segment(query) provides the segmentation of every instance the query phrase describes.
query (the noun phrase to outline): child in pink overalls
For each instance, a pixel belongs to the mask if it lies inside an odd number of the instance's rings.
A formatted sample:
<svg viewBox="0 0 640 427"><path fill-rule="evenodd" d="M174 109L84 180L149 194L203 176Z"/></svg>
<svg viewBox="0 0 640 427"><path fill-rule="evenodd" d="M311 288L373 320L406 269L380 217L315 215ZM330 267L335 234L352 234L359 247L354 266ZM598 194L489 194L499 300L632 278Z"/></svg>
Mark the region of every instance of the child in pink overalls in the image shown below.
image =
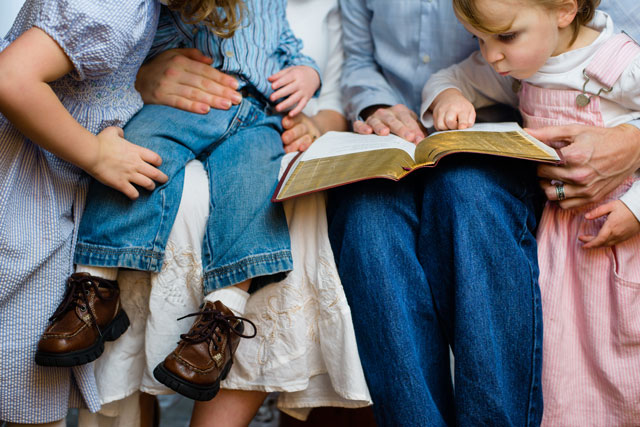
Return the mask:
<svg viewBox="0 0 640 427"><path fill-rule="evenodd" d="M542 377L544 405L543 425L562 426L640 425L640 233L640 181L633 175L602 200L579 208L562 210L555 201L547 202L538 231L540 275L544 328ZM438 130L465 128L474 125L476 108L499 102L518 107L528 128L578 123L608 128L640 118L640 46L624 33L616 33L609 15L595 10L600 0L453 0L456 15L479 42L480 50L461 63L435 74L424 87L422 115L425 126L434 125ZM617 234L619 243L608 246L592 243L604 227ZM556 199L565 199L563 183L556 184Z"/></svg>

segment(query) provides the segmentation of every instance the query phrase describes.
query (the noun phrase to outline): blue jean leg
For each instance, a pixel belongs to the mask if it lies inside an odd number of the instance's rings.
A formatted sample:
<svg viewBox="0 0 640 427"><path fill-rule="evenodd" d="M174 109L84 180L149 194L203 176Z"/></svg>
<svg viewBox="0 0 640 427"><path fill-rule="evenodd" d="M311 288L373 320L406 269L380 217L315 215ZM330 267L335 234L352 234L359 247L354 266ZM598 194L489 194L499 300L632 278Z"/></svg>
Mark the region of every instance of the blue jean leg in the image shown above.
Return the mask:
<svg viewBox="0 0 640 427"><path fill-rule="evenodd" d="M257 114L252 117L246 117L242 126L206 158L205 163L210 179L210 214L203 245L204 277L204 287L207 292L252 278L252 290L274 281L280 280L293 268L288 229L282 205L270 201L276 186L281 159L284 153L279 131L280 116Z"/></svg>
<svg viewBox="0 0 640 427"><path fill-rule="evenodd" d="M399 183L367 182L342 188L331 195L330 235L343 282L351 307L363 364L375 403L374 410L380 425L538 425L542 411L540 380L542 334L534 234L535 222L534 207L535 175L530 166L517 162L460 155L443 161L436 169L416 172ZM451 391L444 379L435 381L448 371L443 362L448 340L452 344L456 357L455 405L436 405L432 402L451 400ZM406 311L426 319L437 318L439 322L427 326L389 322L388 313ZM389 373L398 370L405 372L424 372L425 382L408 385ZM434 350L416 356L406 349L427 342ZM402 336L393 340L379 338L388 334ZM426 294L434 298L427 304Z"/></svg>
<svg viewBox="0 0 640 427"><path fill-rule="evenodd" d="M437 308L443 320L455 357L456 422L460 425L539 425L542 416L541 371L542 316L538 283L537 249L535 240L536 214L539 193L534 166L528 162L497 158L483 158L481 163L477 156L458 155L443 160L436 172L425 179L418 257L434 293Z"/></svg>
<svg viewBox="0 0 640 427"><path fill-rule="evenodd" d="M351 308L360 356L374 404L374 411L378 426L440 426L453 423L453 391L450 377L448 344L436 312L430 288L423 270L417 258L419 223L419 200L415 176L409 176L401 184L383 180L367 181L331 190L329 200L330 238L347 298Z"/></svg>
<svg viewBox="0 0 640 427"><path fill-rule="evenodd" d="M180 203L184 178L184 166L189 161L216 147L238 123L237 119L253 107L248 101L227 111L213 110L208 115L200 115L160 105L147 105L125 126L125 138L134 143L153 150L164 159L160 168L169 178L168 182L151 191L140 189L140 197L133 202L119 192L103 185L94 180L91 184L83 217L80 226L74 262L81 264L109 267L122 267L150 271L160 271L166 243Z"/></svg>

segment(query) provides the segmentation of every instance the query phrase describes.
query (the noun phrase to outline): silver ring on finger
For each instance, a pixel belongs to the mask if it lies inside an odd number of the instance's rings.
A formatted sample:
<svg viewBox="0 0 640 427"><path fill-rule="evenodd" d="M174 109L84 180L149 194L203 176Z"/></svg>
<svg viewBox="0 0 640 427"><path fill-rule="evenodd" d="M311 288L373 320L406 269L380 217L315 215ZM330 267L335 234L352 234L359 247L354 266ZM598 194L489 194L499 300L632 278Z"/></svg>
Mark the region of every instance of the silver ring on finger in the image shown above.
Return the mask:
<svg viewBox="0 0 640 427"><path fill-rule="evenodd" d="M558 201L562 201L566 199L566 195L564 189L564 183L560 182L560 183L555 184L555 188L557 199Z"/></svg>

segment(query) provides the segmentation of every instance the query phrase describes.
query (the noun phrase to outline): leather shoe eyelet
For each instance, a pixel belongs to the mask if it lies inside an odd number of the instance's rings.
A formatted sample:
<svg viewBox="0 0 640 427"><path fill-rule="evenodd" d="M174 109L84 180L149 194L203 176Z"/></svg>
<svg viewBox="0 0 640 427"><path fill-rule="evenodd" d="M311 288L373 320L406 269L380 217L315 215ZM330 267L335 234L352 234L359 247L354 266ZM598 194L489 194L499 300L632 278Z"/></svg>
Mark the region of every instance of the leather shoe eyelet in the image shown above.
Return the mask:
<svg viewBox="0 0 640 427"><path fill-rule="evenodd" d="M82 306L79 306L80 311L85 312L87 309L85 305L80 305Z"/></svg>

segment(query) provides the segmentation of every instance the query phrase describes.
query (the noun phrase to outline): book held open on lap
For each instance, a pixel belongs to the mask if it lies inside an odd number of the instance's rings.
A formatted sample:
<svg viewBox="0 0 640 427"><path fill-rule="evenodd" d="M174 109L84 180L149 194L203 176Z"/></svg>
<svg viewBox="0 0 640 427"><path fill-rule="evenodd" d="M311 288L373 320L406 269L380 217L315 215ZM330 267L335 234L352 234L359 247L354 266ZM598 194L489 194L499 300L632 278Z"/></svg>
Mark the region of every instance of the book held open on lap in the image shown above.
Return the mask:
<svg viewBox="0 0 640 427"><path fill-rule="evenodd" d="M416 145L396 136L361 135L348 132L329 132L316 140L305 152L301 153L293 159L282 176L272 199L275 202L371 178L385 178L397 181L416 169L435 166L442 157L454 153L477 153L552 163L561 163L561 158L556 150L529 135L516 123L481 123L468 129L433 133Z"/></svg>

